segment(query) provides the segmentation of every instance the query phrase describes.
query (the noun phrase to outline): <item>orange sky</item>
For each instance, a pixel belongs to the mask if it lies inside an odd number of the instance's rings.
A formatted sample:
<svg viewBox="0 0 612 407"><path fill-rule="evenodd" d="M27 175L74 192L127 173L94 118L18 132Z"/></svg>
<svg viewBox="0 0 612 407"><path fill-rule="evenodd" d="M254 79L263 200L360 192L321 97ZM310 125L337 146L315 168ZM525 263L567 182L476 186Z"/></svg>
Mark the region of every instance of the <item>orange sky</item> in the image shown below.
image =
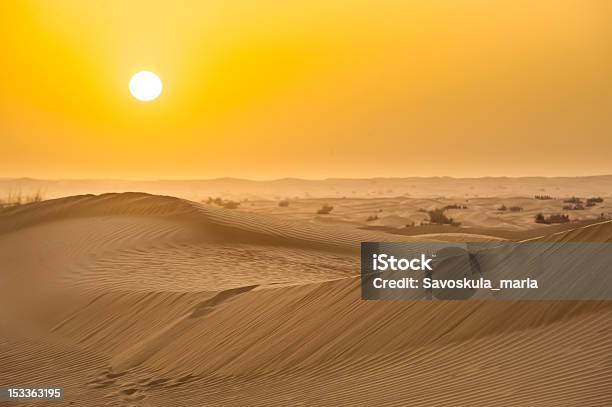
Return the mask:
<svg viewBox="0 0 612 407"><path fill-rule="evenodd" d="M609 0L471 1L321 0L133 1L0 1L0 136L0 177L77 178L206 178L230 176L243 178L412 176L573 175L612 173L612 13ZM137 102L128 92L129 77L141 68L156 72L165 84L161 97L152 103Z"/></svg>

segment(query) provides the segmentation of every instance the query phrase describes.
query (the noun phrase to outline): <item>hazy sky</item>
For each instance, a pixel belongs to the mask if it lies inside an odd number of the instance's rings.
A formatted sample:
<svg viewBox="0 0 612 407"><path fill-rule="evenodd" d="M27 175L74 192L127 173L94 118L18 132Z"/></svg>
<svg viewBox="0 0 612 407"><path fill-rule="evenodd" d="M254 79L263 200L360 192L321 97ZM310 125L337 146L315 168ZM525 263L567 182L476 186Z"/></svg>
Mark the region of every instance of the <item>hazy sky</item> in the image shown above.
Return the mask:
<svg viewBox="0 0 612 407"><path fill-rule="evenodd" d="M612 9L609 0L446 1L342 0L106 1L0 1L0 177L79 178L204 178L228 176L249 178L410 176L573 175L612 173ZM130 76L143 68L158 73L165 86L160 98L148 104L134 100L127 89Z"/></svg>

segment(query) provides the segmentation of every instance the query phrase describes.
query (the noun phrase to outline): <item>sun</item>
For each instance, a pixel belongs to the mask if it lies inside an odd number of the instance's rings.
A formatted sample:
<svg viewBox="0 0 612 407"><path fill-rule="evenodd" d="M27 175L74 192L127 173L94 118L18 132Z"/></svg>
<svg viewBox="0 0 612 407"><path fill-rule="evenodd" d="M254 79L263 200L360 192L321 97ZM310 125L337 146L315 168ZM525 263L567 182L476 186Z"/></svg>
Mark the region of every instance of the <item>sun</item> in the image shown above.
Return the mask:
<svg viewBox="0 0 612 407"><path fill-rule="evenodd" d="M162 82L158 75L149 71L139 71L132 76L129 82L129 89L134 98L140 101L147 102L155 100L162 92Z"/></svg>

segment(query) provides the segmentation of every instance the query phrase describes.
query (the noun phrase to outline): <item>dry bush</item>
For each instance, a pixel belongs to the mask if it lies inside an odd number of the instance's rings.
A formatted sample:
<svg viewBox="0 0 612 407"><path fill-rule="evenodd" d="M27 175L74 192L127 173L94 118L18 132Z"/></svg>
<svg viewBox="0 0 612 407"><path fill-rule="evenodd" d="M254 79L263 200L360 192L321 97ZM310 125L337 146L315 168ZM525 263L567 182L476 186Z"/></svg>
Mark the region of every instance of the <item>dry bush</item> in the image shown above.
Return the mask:
<svg viewBox="0 0 612 407"><path fill-rule="evenodd" d="M579 198L574 196L570 198L563 201L564 203L577 204L582 204L582 200Z"/></svg>
<svg viewBox="0 0 612 407"><path fill-rule="evenodd" d="M222 207L226 209L235 209L239 207L241 202L237 202L232 200L224 200L221 198L215 198L209 197L206 203L210 204L214 204Z"/></svg>
<svg viewBox="0 0 612 407"><path fill-rule="evenodd" d="M599 197L591 197L586 200L586 207L591 207L596 206L597 203L601 203L604 201L603 198Z"/></svg>
<svg viewBox="0 0 612 407"><path fill-rule="evenodd" d="M535 223L546 224L555 224L571 222L568 215L560 214L553 214L548 216L544 216L542 213L538 213L535 217Z"/></svg>
<svg viewBox="0 0 612 407"><path fill-rule="evenodd" d="M443 225L446 224L454 226L459 226L460 224L459 222L455 222L452 217L447 217L444 213L445 208L439 208L428 211L429 219L430 223Z"/></svg>
<svg viewBox="0 0 612 407"><path fill-rule="evenodd" d="M465 205L451 204L453 205L447 205L443 207L444 210L451 209L467 209L467 206Z"/></svg>
<svg viewBox="0 0 612 407"><path fill-rule="evenodd" d="M43 194L39 191L36 192L29 195L23 194L21 190L15 192L11 191L8 192L6 199L2 200L0 198L0 207L9 207L18 206L31 203L40 202L44 200Z"/></svg>
<svg viewBox="0 0 612 407"><path fill-rule="evenodd" d="M226 209L235 209L239 207L240 203L235 201L229 200L227 201L225 201L221 206Z"/></svg>
<svg viewBox="0 0 612 407"><path fill-rule="evenodd" d="M319 209L318 209L316 213L321 215L328 214L335 208L331 205L325 204Z"/></svg>

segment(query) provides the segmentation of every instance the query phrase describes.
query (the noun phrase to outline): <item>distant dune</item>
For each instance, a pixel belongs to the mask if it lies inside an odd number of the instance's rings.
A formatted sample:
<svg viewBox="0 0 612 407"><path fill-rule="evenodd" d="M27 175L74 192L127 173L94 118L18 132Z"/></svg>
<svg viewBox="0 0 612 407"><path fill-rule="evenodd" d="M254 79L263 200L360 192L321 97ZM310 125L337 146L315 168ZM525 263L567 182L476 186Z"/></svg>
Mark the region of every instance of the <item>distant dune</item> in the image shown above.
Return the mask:
<svg viewBox="0 0 612 407"><path fill-rule="evenodd" d="M225 178L206 180L167 180L145 181L109 180L40 180L28 178L10 179L0 179L0 198L10 192L36 193L41 192L47 198L53 198L93 193L98 194L112 192L141 192L181 197L197 201L212 196L219 196L232 199L262 199L339 197L356 198L389 197L403 196L416 198L447 197L531 197L538 194L547 194L556 197L583 196L587 195L608 196L612 195L612 174L599 176L569 177L521 177L517 178L503 177L466 178L436 177L345 179L310 180L289 178L267 181L257 181L241 179Z"/></svg>
<svg viewBox="0 0 612 407"><path fill-rule="evenodd" d="M0 382L27 385L53 384L66 387L66 401L57 405L100 406L254 406L285 405L538 406L609 406L612 402L610 365L612 302L601 301L375 302L360 300L358 246L361 241L487 240L493 238L465 233L458 235L403 236L357 229L352 224L312 222L298 217L289 221L277 215L230 210L173 197L134 193L74 196L0 209ZM541 237L558 241L612 241L612 222L606 221L587 226L581 225ZM598 180L605 186L610 177Z"/></svg>

